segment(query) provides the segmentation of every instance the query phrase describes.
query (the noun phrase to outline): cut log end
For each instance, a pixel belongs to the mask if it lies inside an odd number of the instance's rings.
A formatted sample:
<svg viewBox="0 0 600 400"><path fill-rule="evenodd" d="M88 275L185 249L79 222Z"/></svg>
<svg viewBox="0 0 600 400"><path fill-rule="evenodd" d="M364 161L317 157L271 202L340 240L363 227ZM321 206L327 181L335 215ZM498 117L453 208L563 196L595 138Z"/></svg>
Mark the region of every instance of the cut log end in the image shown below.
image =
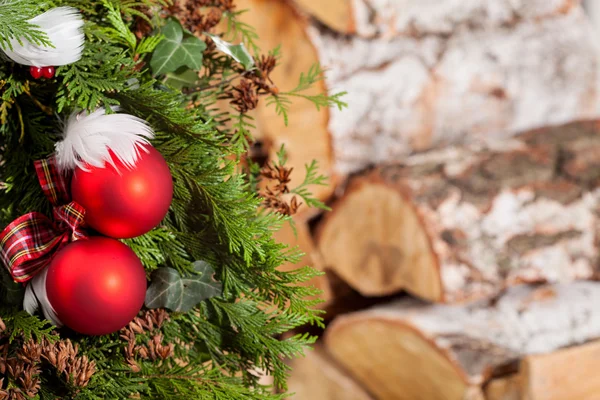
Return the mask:
<svg viewBox="0 0 600 400"><path fill-rule="evenodd" d="M372 396L350 376L338 366L325 351L321 346L317 345L314 349L308 352L305 357L294 360L291 365L292 371L291 376L288 381L289 391L294 393L293 400L375 400Z"/></svg>
<svg viewBox="0 0 600 400"><path fill-rule="evenodd" d="M339 317L328 327L325 337L326 349L379 400L423 400L508 399L513 398L530 400L574 398L586 400L585 393L596 393L598 384L578 385L579 379L561 380L565 370L556 369L556 365L581 365L581 374L599 365L598 347L583 346L553 354L560 349L588 342L600 336L600 313L594 307L600 297L600 284L593 282L576 282L571 284L542 287L523 286L512 288L496 301L486 301L468 305L433 305L411 299L403 299L391 304ZM518 373L519 379L496 381L498 377L513 377ZM548 397L547 393L563 393L554 397ZM556 385L565 385L564 389L558 390ZM575 371L570 376L574 377L579 374ZM529 397L519 397L527 392ZM567 393L577 395L568 398Z"/></svg>
<svg viewBox="0 0 600 400"><path fill-rule="evenodd" d="M372 181L368 177L354 182L342 200L334 206L334 211L325 217L321 229L317 234L317 239L324 266L332 268L340 277L364 296L381 296L395 293L401 289L406 289L424 298L434 301L442 301L442 295L440 277L434 253L430 249L429 241L414 207L394 188L381 181Z"/></svg>
<svg viewBox="0 0 600 400"><path fill-rule="evenodd" d="M325 217L317 230L316 241L326 268L333 270L352 287L365 296L383 296L403 290L425 299L440 302L459 302L494 296L509 286L522 283L565 282L596 277L599 253L595 244L600 232L600 176L596 167L600 159L600 137L597 123L575 123L566 126L524 133L517 139L487 147L457 146L407 157L402 165L382 166L353 179L345 193L333 205L334 211Z"/></svg>

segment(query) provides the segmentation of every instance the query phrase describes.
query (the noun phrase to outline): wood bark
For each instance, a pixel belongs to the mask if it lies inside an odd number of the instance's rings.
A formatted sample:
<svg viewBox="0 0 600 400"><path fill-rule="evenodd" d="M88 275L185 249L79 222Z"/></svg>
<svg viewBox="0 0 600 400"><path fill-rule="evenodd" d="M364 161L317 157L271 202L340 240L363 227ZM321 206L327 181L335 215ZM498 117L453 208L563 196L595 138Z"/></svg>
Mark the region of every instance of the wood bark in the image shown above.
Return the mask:
<svg viewBox="0 0 600 400"><path fill-rule="evenodd" d="M325 268L331 269L352 287L366 296L390 295L404 289L422 298L439 302L455 302L494 296L506 287L526 282L565 282L596 277L599 263L600 195L600 129L596 122L583 122L523 133L518 140L503 141L490 147L460 146L418 154L407 158L403 164L382 166L352 179L343 196L333 204L333 211L325 216L316 230L316 240Z"/></svg>
<svg viewBox="0 0 600 400"><path fill-rule="evenodd" d="M366 37L410 35L416 31L439 35L451 35L457 28L476 23L480 26L496 26L514 23L515 19L535 19L566 12L572 7L577 5L578 1L568 0L533 0L517 2L505 0L427 0L423 1L405 0L295 0L296 5L336 32Z"/></svg>
<svg viewBox="0 0 600 400"><path fill-rule="evenodd" d="M324 350L321 346L317 345L313 350L308 351L305 357L295 359L291 364L292 371L288 382L289 392L294 394L292 400L376 400L350 376L338 366Z"/></svg>
<svg viewBox="0 0 600 400"><path fill-rule="evenodd" d="M347 91L348 110L332 109L329 124L333 145L336 170L342 175L361 170L369 165L400 160L414 152L461 143L484 143L490 140L512 137L520 131L600 116L597 35L578 1L564 0L519 2L502 0L383 1L368 0L383 19L393 25L394 34L366 39L355 36L341 36L327 29L313 25L309 32L323 66L327 68L327 85L331 91ZM314 1L315 6L330 7L328 2Z"/></svg>
<svg viewBox="0 0 600 400"><path fill-rule="evenodd" d="M502 393L495 384L495 392L485 386L494 378L524 372L521 378L528 393L536 393L529 399L580 398L576 397L543 397L553 390L544 379L570 374L569 366L576 365L578 360L598 360L597 352L587 353L569 364L545 363L545 368L531 366L531 360L537 360L540 354L549 354L561 348L583 344L600 336L600 312L596 306L600 300L600 282L576 282L571 284L532 287L524 285L511 288L498 299L482 301L468 305L435 305L412 299L404 299L388 305L338 317L326 330L325 342L328 352L379 400L462 400L466 398L484 399L486 395ZM563 379L560 393L583 393L579 378ZM528 357L528 367L519 368L519 361ZM513 381L513 388L523 384ZM546 388L540 389L539 385L545 382ZM590 383L586 388L591 389L594 385Z"/></svg>
<svg viewBox="0 0 600 400"><path fill-rule="evenodd" d="M258 136L269 142L272 157L284 144L288 153L288 165L294 168L291 185L293 187L304 180L305 165L315 160L319 162L320 173L330 176L332 183L336 182L333 170L333 156L330 137L327 127L330 111L326 108L316 109L315 105L307 100L297 98L289 105L289 122L286 126L283 116L278 115L274 105L268 106L266 101L262 101L254 114ZM258 35L257 43L264 53L281 46L282 52L278 66L270 76L280 92L285 92L295 88L302 73L307 73L311 66L318 62L318 55L306 32L307 21L298 14L290 4L280 0L236 0L237 9L249 11L239 16L240 20L255 28ZM323 201L329 198L336 185L311 187L315 196ZM325 81L319 81L307 94L327 93Z"/></svg>

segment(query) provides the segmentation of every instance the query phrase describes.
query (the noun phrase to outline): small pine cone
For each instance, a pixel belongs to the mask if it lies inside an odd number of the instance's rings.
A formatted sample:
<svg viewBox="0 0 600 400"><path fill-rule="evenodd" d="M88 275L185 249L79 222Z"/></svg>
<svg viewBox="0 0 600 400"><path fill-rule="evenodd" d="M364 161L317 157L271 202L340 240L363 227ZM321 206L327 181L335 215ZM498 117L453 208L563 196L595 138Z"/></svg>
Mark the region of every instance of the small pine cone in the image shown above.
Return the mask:
<svg viewBox="0 0 600 400"><path fill-rule="evenodd" d="M157 346L156 352L159 357L164 360L171 357L172 356L174 352L174 348L173 344L164 345L160 344L162 345Z"/></svg>
<svg viewBox="0 0 600 400"><path fill-rule="evenodd" d="M144 330L142 326L142 321L138 318L136 317L131 323L130 321L129 328L136 334L143 334L144 332Z"/></svg>
<svg viewBox="0 0 600 400"><path fill-rule="evenodd" d="M30 364L34 364L40 361L41 356L42 352L42 346L38 343L31 339L23 344L23 347L19 351L17 355L18 358Z"/></svg>
<svg viewBox="0 0 600 400"><path fill-rule="evenodd" d="M144 328L148 331L152 331L154 328L154 324L153 319L150 313L148 311L144 316Z"/></svg>
<svg viewBox="0 0 600 400"><path fill-rule="evenodd" d="M56 366L58 362L58 354L56 350L54 345L47 342L43 342L42 349L42 357L52 365L56 367Z"/></svg>
<svg viewBox="0 0 600 400"><path fill-rule="evenodd" d="M8 344L6 343L7 344L0 345L0 374L5 376L7 367L8 351Z"/></svg>
<svg viewBox="0 0 600 400"><path fill-rule="evenodd" d="M6 365L8 374L14 379L20 378L25 369L25 363L15 358L11 358L6 360Z"/></svg>
<svg viewBox="0 0 600 400"><path fill-rule="evenodd" d="M141 368L139 364L134 360L133 359L129 359L128 358L127 363L130 368L132 372L137 373L141 372Z"/></svg>
<svg viewBox="0 0 600 400"><path fill-rule="evenodd" d="M135 334L131 328L130 330L130 325L121 330L120 338L124 340L125 341L135 341Z"/></svg>
<svg viewBox="0 0 600 400"><path fill-rule="evenodd" d="M96 371L96 366L94 361L90 361L87 357L88 356L84 356L80 358L81 362L79 363L80 367L74 375L74 384L79 387L83 388L83 387L87 386L91 378Z"/></svg>
<svg viewBox="0 0 600 400"><path fill-rule="evenodd" d="M147 311L145 316L147 320L149 320L152 324L154 326L158 329L162 328L163 325L165 321L169 319L169 315L167 311L163 309L153 309Z"/></svg>
<svg viewBox="0 0 600 400"><path fill-rule="evenodd" d="M236 7L234 3L234 0L217 0L216 2L216 6L218 7L225 12L226 11L230 11L228 12L234 11Z"/></svg>
<svg viewBox="0 0 600 400"><path fill-rule="evenodd" d="M20 389L14 388L8 390L6 399L11 400L26 400L26 398L25 396Z"/></svg>
<svg viewBox="0 0 600 400"><path fill-rule="evenodd" d="M125 347L124 352L125 350L125 355L127 360L132 359L135 357L135 339L128 341L126 346Z"/></svg>
<svg viewBox="0 0 600 400"><path fill-rule="evenodd" d="M148 347L150 351L150 357L152 360L169 358L173 353L173 345L171 344L166 345L166 346L162 344L163 336L159 334L154 336L151 341L148 342Z"/></svg>
<svg viewBox="0 0 600 400"><path fill-rule="evenodd" d="M261 74L263 78L268 79L271 73L277 65L277 59L272 55L262 55L257 63L257 67Z"/></svg>
<svg viewBox="0 0 600 400"><path fill-rule="evenodd" d="M147 347L143 345L136 347L136 353L143 359L148 359L149 357L149 351Z"/></svg>
<svg viewBox="0 0 600 400"><path fill-rule="evenodd" d="M33 365L29 365L25 370L22 375L17 381L22 388L23 392L29 397L34 397L40 389L40 381L39 376L40 370L38 366Z"/></svg>
<svg viewBox="0 0 600 400"><path fill-rule="evenodd" d="M256 108L258 104L259 99L255 89L252 84L252 81L243 78L238 85L233 87L231 104L235 106L236 110L242 113L246 113Z"/></svg>
<svg viewBox="0 0 600 400"><path fill-rule="evenodd" d="M302 204L302 202L299 202L297 197L295 196L291 199L290 204L290 209L291 215L292 215L296 214L299 208Z"/></svg>
<svg viewBox="0 0 600 400"><path fill-rule="evenodd" d="M208 31L217 25L218 25L222 18L223 14L224 13L220 10L215 8L212 8L206 16L204 20L204 31Z"/></svg>
<svg viewBox="0 0 600 400"><path fill-rule="evenodd" d="M168 320L169 316L168 312L164 309L156 309L151 311L153 311L153 316L155 323L159 329L163 326L164 322Z"/></svg>

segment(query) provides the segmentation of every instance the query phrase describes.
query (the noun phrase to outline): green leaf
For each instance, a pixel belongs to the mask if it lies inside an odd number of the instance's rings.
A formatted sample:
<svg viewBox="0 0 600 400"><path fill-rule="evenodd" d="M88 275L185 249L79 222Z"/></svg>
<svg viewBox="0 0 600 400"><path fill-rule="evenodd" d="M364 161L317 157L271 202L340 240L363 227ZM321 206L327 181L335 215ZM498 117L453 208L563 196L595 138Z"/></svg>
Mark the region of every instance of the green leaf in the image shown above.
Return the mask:
<svg viewBox="0 0 600 400"><path fill-rule="evenodd" d="M248 51L243 43L237 44L239 45L234 45L225 41L218 36L208 33L204 33L208 36L213 40L217 48L224 53L230 56L238 62L242 64L247 71L254 67L254 60Z"/></svg>
<svg viewBox="0 0 600 400"><path fill-rule="evenodd" d="M222 293L222 284L213 279L214 270L209 264L203 261L196 261L193 265L196 275L188 276L182 278L176 270L171 268L161 268L155 271L152 276L152 282L147 291L145 303L148 308L167 308L173 311L186 312L192 309L201 302L209 298L217 296Z"/></svg>
<svg viewBox="0 0 600 400"><path fill-rule="evenodd" d="M198 73L195 71L187 68L180 72L178 71L170 73L167 73L167 78L165 81L165 83L176 89L180 89L185 88L196 86L199 80Z"/></svg>
<svg viewBox="0 0 600 400"><path fill-rule="evenodd" d="M179 22L175 20L170 20L163 28L161 32L164 37L162 41L157 45L153 53L150 63L151 69L155 75L164 74L175 71L184 66L194 70L200 70L202 66L203 52L206 48L206 43L194 36L188 35L184 38L184 32Z"/></svg>

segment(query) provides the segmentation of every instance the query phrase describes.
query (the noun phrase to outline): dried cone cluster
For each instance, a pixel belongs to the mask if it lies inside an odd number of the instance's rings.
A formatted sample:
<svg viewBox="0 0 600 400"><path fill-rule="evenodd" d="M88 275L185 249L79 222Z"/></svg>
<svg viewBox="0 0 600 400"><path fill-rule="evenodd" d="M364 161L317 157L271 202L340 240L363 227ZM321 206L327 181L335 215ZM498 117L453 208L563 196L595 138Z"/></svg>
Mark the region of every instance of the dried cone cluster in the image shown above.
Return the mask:
<svg viewBox="0 0 600 400"><path fill-rule="evenodd" d="M291 174L294 169L283 166L269 163L260 170L260 177L265 181L262 188L259 193L264 200L265 206L284 215L295 215L302 203L299 201L297 196L292 196L288 201L284 196L290 193L289 185L291 181Z"/></svg>
<svg viewBox="0 0 600 400"><path fill-rule="evenodd" d="M246 71L239 65L238 72L241 78L237 84L233 84L229 91L220 96L220 99L229 99L232 106L239 112L244 114L257 108L259 102L260 96L273 95L277 95L279 90L271 78L271 74L276 67L277 63L275 56L271 55L263 55L256 61L256 69L251 71Z"/></svg>
<svg viewBox="0 0 600 400"><path fill-rule="evenodd" d="M54 372L62 375L74 389L86 387L96 371L95 362L90 360L85 356L78 355L78 347L73 345L69 339L51 342L46 339L39 341L18 337L13 340L21 342L20 348L17 349L16 354L9 354L8 336L4 322L0 318L0 360L0 375L4 377L0 379L0 399L13 400L22 400L35 397L40 389L40 374L51 366Z"/></svg>
<svg viewBox="0 0 600 400"><path fill-rule="evenodd" d="M202 34L204 32L209 32L220 22L224 12L233 12L235 8L234 0L182 0L176 2L172 5L166 7L166 11L170 14L178 18L185 28L194 33Z"/></svg>
<svg viewBox="0 0 600 400"><path fill-rule="evenodd" d="M143 315L137 317L121 330L120 337L127 342L124 351L126 361L133 372L140 372L141 368L136 358L154 361L161 360L165 360L173 356L174 344L164 344L162 334L158 331L169 318L168 313L163 309L153 309L144 311ZM137 343L149 337L143 345Z"/></svg>

